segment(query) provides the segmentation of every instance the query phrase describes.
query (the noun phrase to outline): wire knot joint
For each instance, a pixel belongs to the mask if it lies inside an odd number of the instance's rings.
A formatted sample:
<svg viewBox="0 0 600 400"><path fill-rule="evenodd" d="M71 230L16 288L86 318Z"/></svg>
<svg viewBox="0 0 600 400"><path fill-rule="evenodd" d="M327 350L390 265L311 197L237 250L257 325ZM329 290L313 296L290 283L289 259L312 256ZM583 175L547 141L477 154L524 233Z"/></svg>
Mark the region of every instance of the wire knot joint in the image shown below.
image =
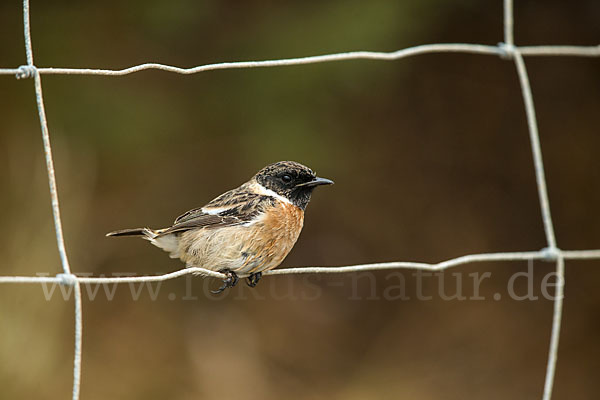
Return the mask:
<svg viewBox="0 0 600 400"><path fill-rule="evenodd" d="M23 65L19 67L18 66L18 71L16 74L16 79L22 79L33 78L37 72L37 68L35 66L31 65Z"/></svg>
<svg viewBox="0 0 600 400"><path fill-rule="evenodd" d="M513 59L516 52L516 48L517 47L512 44L507 44L503 42L499 42L501 43L498 43L498 47L501 53L500 54L500 58L508 60Z"/></svg>
<svg viewBox="0 0 600 400"><path fill-rule="evenodd" d="M546 262L556 262L561 254L561 250L559 248L555 247L546 247L541 250L542 258L543 256L542 260Z"/></svg>
<svg viewBox="0 0 600 400"><path fill-rule="evenodd" d="M70 274L62 273L55 276L59 279L59 283L62 285L68 286L72 286L76 285L78 281L76 275L69 273Z"/></svg>

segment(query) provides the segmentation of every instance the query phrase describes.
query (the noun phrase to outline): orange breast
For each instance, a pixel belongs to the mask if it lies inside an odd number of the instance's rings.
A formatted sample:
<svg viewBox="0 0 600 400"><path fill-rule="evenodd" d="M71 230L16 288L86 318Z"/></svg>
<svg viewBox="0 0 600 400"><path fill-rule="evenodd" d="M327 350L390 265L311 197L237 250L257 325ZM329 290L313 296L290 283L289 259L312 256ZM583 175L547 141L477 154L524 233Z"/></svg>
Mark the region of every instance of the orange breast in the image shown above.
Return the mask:
<svg viewBox="0 0 600 400"><path fill-rule="evenodd" d="M278 201L275 207L271 208L265 214L260 222L257 222L254 228L255 236L257 240L253 241L257 246L247 252L256 255L247 261L249 262L256 260L255 257L260 257L261 261L260 265L254 267L250 272L257 272L272 269L278 266L292 249L299 236L303 226L304 211L294 205Z"/></svg>

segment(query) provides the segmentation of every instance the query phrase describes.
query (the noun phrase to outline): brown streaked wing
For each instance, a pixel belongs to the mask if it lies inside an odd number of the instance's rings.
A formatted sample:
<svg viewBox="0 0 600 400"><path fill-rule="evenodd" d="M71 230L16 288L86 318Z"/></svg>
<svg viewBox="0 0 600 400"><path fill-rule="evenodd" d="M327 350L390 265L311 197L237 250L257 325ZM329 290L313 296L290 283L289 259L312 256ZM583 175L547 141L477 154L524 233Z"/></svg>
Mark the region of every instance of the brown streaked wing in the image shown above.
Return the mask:
<svg viewBox="0 0 600 400"><path fill-rule="evenodd" d="M194 213L194 216L175 224L172 226L160 232L160 236L172 233L185 231L197 228L212 228L228 226L239 224L245 221L233 216L226 216L201 213Z"/></svg>
<svg viewBox="0 0 600 400"><path fill-rule="evenodd" d="M259 214L263 212L265 207L274 204L275 199L271 197L248 192L227 193L226 201L218 201L223 195L207 204L202 208L209 209L211 208L223 210L217 214L208 214L203 212L201 208L196 208L185 213L176 219L173 226L160 233L161 235L198 228L214 228L241 224L250 221Z"/></svg>
<svg viewBox="0 0 600 400"><path fill-rule="evenodd" d="M179 216L174 220L173 225L176 225L203 215L205 215L205 214L202 210L203 207L199 207L194 209L190 210Z"/></svg>
<svg viewBox="0 0 600 400"><path fill-rule="evenodd" d="M246 183L240 187L231 190L224 193L212 200L204 206L190 210L179 216L175 219L174 224L178 224L205 214L201 209L223 209L223 210L235 207L241 203L247 202L253 198L260 197L260 195L244 190Z"/></svg>

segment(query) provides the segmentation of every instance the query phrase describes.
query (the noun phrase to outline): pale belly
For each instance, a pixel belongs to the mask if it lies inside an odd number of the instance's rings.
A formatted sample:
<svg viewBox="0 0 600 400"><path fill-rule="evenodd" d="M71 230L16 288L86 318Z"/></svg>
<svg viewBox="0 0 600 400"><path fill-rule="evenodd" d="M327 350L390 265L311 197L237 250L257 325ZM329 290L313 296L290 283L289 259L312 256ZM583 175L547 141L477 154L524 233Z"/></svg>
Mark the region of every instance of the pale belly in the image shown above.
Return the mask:
<svg viewBox="0 0 600 400"><path fill-rule="evenodd" d="M261 217L254 223L247 225L242 225L211 229L201 229L186 231L179 236L177 256L189 267L199 267L216 271L224 269L229 269L240 274L246 274L265 271L277 267L292 249L301 231L303 224L303 211L295 206L287 204L281 204L275 211Z"/></svg>

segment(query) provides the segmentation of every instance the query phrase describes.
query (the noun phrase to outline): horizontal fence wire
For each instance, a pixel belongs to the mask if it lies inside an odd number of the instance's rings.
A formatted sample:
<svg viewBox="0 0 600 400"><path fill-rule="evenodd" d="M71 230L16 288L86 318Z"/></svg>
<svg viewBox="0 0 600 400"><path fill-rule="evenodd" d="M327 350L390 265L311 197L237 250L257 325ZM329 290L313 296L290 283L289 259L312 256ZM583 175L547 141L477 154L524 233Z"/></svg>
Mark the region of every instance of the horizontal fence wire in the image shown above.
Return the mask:
<svg viewBox="0 0 600 400"><path fill-rule="evenodd" d="M505 43L500 43L496 46L475 44L455 43L447 43L445 44L429 44L411 47L392 52L357 51L304 57L272 60L254 61L228 62L209 64L188 68L184 68L157 63L146 63L122 69L63 68L49 67L35 67L40 74L55 75L85 75L118 76L128 75L146 70L157 70L187 75L216 70L294 66L338 61L365 60L393 61L417 55L441 53L468 53L485 55L508 56ZM600 45L596 46L528 46L514 47L514 50L525 56L567 56L596 57L600 56ZM26 66L15 68L0 68L0 75L15 75L19 77L30 77Z"/></svg>
<svg viewBox="0 0 600 400"><path fill-rule="evenodd" d="M19 78L33 78L47 169L57 245L63 271L55 276L0 276L0 283L56 283L75 287L75 325L72 400L78 400L80 395L83 321L82 317L81 284L92 283L117 283L165 281L190 274L196 274L221 279L227 278L222 273L199 267L184 268L167 274L148 276L84 277L71 273L63 235L52 151L43 98L41 75L80 75L121 76L148 70L157 70L187 75L214 70L292 66L330 62L356 60L368 60L391 61L422 54L453 53L466 53L497 56L514 61L522 93L530 140L542 220L548 248L535 251L471 254L436 263L410 262L388 262L335 267L309 267L278 269L264 272L263 275L315 274L345 273L397 269L413 269L437 271L472 263L526 260L542 260L555 262L558 283L555 295L551 335L542 400L551 400L556 366L563 304L565 260L600 259L600 249L590 250L563 250L557 247L548 197L541 149L533 97L523 56L561 56L600 57L600 46L568 46L554 45L532 46L518 46L514 45L513 20L513 0L504 0L504 41L495 46L478 44L454 43L421 45L390 52L356 51L286 59L214 63L188 68L184 68L156 63L146 63L122 69L36 67L34 62L30 29L30 13L29 0L23 0L24 35L27 64L16 68L0 68L0 75L13 75Z"/></svg>
<svg viewBox="0 0 600 400"><path fill-rule="evenodd" d="M471 254L447 260L439 263L407 262L388 262L332 267L301 267L278 269L262 272L263 276L307 274L333 274L400 269L414 269L432 271L440 271L463 265L487 262L512 261L524 261L535 260L555 262L560 258L564 260L573 260L600 259L600 250L562 250L552 251L547 248L538 251ZM0 276L0 283L55 283L65 285L73 285L78 282L84 284L154 282L165 281L192 274L221 279L228 278L225 274L215 271L199 267L188 267L168 273L156 275L105 277L94 277L60 273L55 276ZM237 274L242 278L249 276L248 274Z"/></svg>

